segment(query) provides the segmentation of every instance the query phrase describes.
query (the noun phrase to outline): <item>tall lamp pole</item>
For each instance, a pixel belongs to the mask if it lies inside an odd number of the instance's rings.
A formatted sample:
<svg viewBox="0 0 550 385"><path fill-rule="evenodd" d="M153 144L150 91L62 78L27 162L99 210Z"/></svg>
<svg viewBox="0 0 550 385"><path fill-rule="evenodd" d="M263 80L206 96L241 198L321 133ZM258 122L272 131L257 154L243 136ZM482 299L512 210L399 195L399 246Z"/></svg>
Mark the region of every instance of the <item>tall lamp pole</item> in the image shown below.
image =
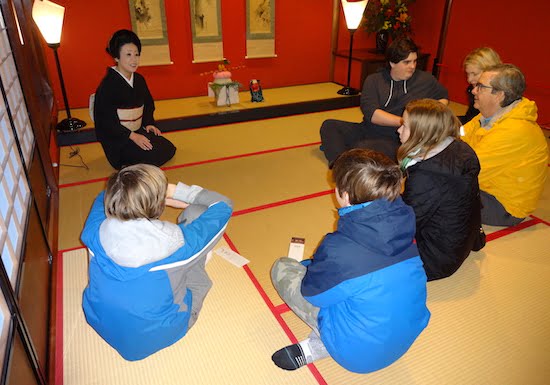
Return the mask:
<svg viewBox="0 0 550 385"><path fill-rule="evenodd" d="M350 87L351 72L353 41L354 34L356 31L362 19L363 14L369 0L353 1L341 0L347 27L350 33L350 43L348 59L348 70L346 86L338 91L336 92L341 95L356 95L360 92L357 89Z"/></svg>
<svg viewBox="0 0 550 385"><path fill-rule="evenodd" d="M452 4L453 0L446 0L446 4L441 28L438 46L437 51L437 55L434 59L433 67L432 71L432 75L438 79L439 79L440 69L441 71L440 64L443 58L447 34L448 26L450 20Z"/></svg>
<svg viewBox="0 0 550 385"><path fill-rule="evenodd" d="M53 49L59 78L67 116L67 118L58 123L56 128L60 131L74 131L84 127L86 123L79 119L71 117L71 114L66 91L57 50L60 46L61 34L65 8L48 0L35 0L32 11L32 16L37 26L44 38L48 46Z"/></svg>

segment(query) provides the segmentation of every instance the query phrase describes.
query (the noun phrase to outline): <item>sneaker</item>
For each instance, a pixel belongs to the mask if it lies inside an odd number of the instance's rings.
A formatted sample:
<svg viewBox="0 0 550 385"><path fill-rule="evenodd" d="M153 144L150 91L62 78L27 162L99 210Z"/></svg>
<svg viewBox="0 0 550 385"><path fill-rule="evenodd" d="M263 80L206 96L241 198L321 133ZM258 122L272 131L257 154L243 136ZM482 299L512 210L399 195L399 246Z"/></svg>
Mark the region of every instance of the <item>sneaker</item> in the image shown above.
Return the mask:
<svg viewBox="0 0 550 385"><path fill-rule="evenodd" d="M276 352L272 355L272 359L275 364L279 367L285 370L295 370L307 364L305 355L300 345L298 344L294 344L281 349Z"/></svg>

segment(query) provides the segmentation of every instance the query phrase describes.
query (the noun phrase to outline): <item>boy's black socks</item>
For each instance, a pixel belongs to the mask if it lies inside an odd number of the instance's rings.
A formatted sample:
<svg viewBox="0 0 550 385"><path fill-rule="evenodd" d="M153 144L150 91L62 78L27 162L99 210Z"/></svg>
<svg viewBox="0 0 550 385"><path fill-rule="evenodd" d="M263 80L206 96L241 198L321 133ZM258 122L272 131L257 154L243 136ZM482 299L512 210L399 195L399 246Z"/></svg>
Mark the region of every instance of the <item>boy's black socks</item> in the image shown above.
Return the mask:
<svg viewBox="0 0 550 385"><path fill-rule="evenodd" d="M294 344L281 349L276 352L272 355L272 359L275 364L279 367L286 370L295 370L307 364L305 355L300 345L298 344Z"/></svg>

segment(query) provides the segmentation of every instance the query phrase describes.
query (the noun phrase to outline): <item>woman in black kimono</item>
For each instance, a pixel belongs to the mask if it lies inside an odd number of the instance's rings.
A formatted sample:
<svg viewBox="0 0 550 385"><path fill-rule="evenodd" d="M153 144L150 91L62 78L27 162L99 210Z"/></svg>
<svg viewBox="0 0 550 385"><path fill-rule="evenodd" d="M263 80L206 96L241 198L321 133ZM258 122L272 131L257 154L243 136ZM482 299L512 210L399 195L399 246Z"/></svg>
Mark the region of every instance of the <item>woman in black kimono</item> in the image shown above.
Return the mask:
<svg viewBox="0 0 550 385"><path fill-rule="evenodd" d="M138 37L134 32L127 30L119 30L113 35L108 44L106 51L114 58L116 65L107 69L107 73L96 90L94 106L94 119L97 138L101 143L108 161L114 168L119 169L128 165L143 163L161 166L174 156L176 149L174 145L162 136L160 131L155 125L153 114L155 109L154 102L143 76L136 72L138 67L141 49L141 43Z"/></svg>

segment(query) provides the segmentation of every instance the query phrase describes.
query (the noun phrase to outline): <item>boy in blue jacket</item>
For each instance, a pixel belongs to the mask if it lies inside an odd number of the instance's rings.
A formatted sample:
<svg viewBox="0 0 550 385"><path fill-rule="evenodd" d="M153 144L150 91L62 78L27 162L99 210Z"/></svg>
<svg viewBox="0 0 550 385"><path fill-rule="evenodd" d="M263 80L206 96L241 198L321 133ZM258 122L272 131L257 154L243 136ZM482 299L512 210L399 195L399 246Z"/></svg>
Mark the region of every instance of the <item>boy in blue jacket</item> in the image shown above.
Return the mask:
<svg viewBox="0 0 550 385"><path fill-rule="evenodd" d="M132 361L142 359L178 341L196 321L204 300L212 284L205 270L207 254L222 236L232 212L232 203L228 198L197 186L188 186L182 183L168 184L165 174L157 166L138 164L124 168L111 176L107 183L106 191L100 193L93 205L81 236L83 243L88 247L91 258L89 265L89 283L83 293L83 307L87 322L97 331L99 335L126 359ZM178 219L178 224L158 220L166 205L185 209Z"/></svg>
<svg viewBox="0 0 550 385"><path fill-rule="evenodd" d="M327 234L311 259L301 263L289 258L281 258L274 264L271 274L273 284L284 301L312 330L308 339L282 349L273 354L272 359L276 365L286 370L294 370L320 359L330 356L347 370L359 373L368 373L384 368L399 359L409 348L428 323L430 314L426 306L426 275L413 238L415 234L415 216L412 208L404 204L400 196L402 177L399 167L383 154L365 149L353 149L342 154L334 163L333 176L340 217L336 232Z"/></svg>

